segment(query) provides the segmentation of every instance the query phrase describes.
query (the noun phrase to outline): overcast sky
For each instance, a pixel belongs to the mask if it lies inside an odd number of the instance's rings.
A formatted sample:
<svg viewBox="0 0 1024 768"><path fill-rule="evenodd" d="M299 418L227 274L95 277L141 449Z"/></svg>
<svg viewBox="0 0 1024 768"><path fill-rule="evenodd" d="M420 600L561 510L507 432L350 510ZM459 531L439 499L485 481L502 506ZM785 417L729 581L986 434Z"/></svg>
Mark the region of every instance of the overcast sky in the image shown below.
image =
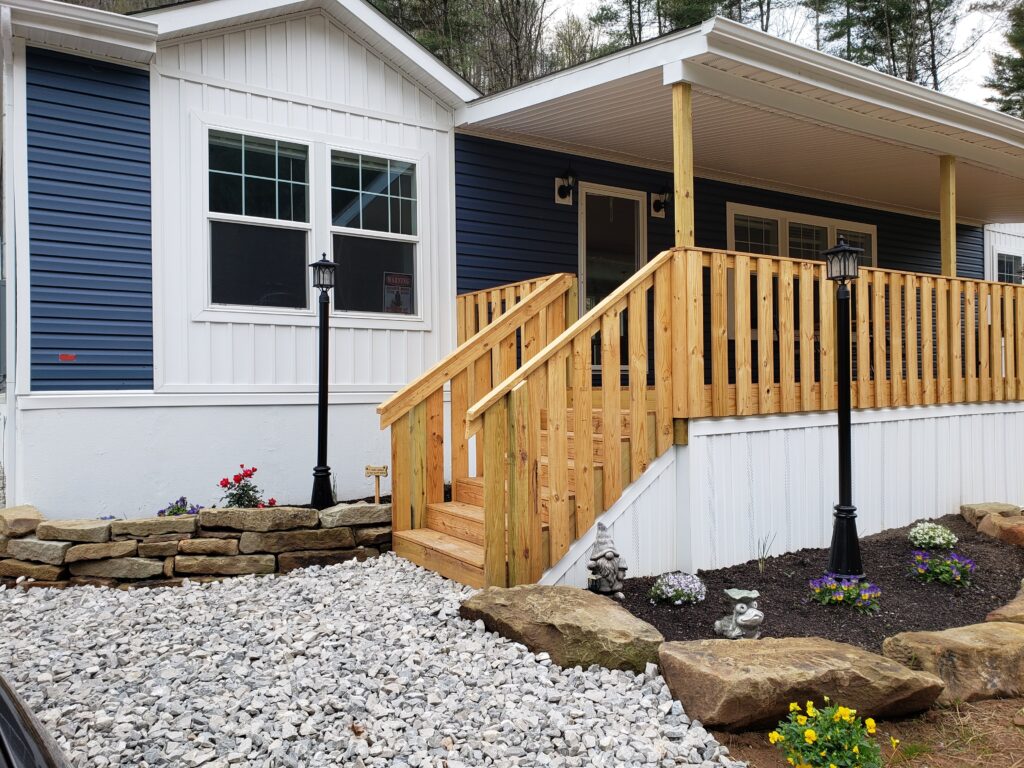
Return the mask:
<svg viewBox="0 0 1024 768"><path fill-rule="evenodd" d="M962 22L958 31L959 41L967 41L980 34L980 39L947 75L948 81L943 88L945 92L983 106L989 106L984 99L991 93L983 86L983 82L991 70L991 52L1006 50L1005 40L997 19L983 13L972 13ZM784 14L777 14L780 36L803 42L813 42L813 28L806 24L797 13L791 12ZM553 9L553 21L570 11L585 17L598 4L598 0L549 0L549 7Z"/></svg>

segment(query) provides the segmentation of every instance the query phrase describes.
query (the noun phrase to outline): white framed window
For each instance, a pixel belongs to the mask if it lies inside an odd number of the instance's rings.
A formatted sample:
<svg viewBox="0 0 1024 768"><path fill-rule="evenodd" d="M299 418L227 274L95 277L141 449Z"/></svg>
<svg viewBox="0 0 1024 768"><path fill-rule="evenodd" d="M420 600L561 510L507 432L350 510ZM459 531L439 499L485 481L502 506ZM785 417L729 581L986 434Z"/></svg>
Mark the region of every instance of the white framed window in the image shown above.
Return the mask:
<svg viewBox="0 0 1024 768"><path fill-rule="evenodd" d="M416 254L418 246L417 199L417 168L414 162L332 149L330 156L331 220L332 257L345 279L338 282L335 292L335 309L343 312L384 313L394 315L414 315L417 311L417 285Z"/></svg>
<svg viewBox="0 0 1024 768"><path fill-rule="evenodd" d="M308 145L257 136L211 129L208 136L208 165L209 279L211 304L237 306L306 309L309 303L308 277L309 205L309 149Z"/></svg>
<svg viewBox="0 0 1024 768"><path fill-rule="evenodd" d="M397 328L429 328L429 264L424 262L421 237L431 229L420 217L421 189L429 174L427 155L391 156L390 148L360 142L340 147L330 136L297 130L286 135L267 135L259 125L200 121L205 225L206 294L193 319L303 325L315 323L315 295L309 263L325 252L339 264L330 324L340 327Z"/></svg>
<svg viewBox="0 0 1024 768"><path fill-rule="evenodd" d="M877 265L877 227L872 225L740 204L729 202L727 206L727 238L729 250L802 259L820 260L822 252L837 244L840 235L851 245L865 249L861 264L868 267Z"/></svg>
<svg viewBox="0 0 1024 768"><path fill-rule="evenodd" d="M1000 282L1019 284L1024 283L1024 256L1019 254L997 251L996 256L996 280Z"/></svg>

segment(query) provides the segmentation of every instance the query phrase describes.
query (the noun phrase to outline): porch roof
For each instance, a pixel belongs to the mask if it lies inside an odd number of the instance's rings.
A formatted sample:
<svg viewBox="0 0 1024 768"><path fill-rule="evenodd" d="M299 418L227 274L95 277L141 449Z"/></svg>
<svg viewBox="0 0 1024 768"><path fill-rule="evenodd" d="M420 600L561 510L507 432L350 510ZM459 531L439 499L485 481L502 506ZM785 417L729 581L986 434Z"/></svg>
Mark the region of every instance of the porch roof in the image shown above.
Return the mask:
<svg viewBox="0 0 1024 768"><path fill-rule="evenodd" d="M697 175L777 190L935 217L939 211L939 155L957 156L957 218L968 223L1024 221L1024 121L759 32L720 17L697 26L466 104L458 113L457 124L462 131L634 164L672 170L671 82L686 81L693 85L694 162Z"/></svg>

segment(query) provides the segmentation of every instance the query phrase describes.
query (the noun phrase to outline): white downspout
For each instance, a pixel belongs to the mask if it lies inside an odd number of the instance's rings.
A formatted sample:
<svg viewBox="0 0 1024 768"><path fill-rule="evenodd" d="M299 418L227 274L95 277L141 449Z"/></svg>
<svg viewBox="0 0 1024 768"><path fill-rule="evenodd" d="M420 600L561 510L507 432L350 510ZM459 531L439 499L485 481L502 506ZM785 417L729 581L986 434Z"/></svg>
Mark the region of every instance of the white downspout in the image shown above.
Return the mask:
<svg viewBox="0 0 1024 768"><path fill-rule="evenodd" d="M0 6L0 50L2 54L2 77L0 81L0 95L2 99L0 106L0 176L3 226L0 235L0 255L6 280L4 330L7 379L4 406L6 416L2 438L2 461L5 480L3 502L9 505L16 497L14 482L16 475L14 464L16 452L16 397L13 385L16 369L16 322L17 312L15 283L16 223L16 203L14 191L14 102L13 33L10 6Z"/></svg>

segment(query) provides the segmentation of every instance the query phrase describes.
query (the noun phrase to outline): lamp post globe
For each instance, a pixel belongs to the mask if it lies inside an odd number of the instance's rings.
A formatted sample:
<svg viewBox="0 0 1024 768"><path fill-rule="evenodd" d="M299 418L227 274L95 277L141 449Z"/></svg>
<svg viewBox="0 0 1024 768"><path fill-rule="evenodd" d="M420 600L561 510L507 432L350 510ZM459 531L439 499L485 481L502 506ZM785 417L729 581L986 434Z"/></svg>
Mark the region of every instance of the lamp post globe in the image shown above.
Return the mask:
<svg viewBox="0 0 1024 768"><path fill-rule="evenodd" d="M317 458L313 473L313 485L311 497L311 506L317 509L322 509L332 506L335 502L331 481L331 471L327 463L329 344L330 291L335 285L336 264L324 255L321 259L309 265L313 273L313 285L320 290L318 304L319 308L318 361Z"/></svg>
<svg viewBox="0 0 1024 768"><path fill-rule="evenodd" d="M850 394L851 388L850 290L849 283L857 278L859 273L859 261L864 249L850 245L841 236L836 246L823 253L828 278L837 283L836 304L837 329L838 435L838 462L839 500L834 509L833 532L829 555L828 572L840 577L859 579L864 576L856 524L856 508L853 504L852 493L851 414Z"/></svg>

